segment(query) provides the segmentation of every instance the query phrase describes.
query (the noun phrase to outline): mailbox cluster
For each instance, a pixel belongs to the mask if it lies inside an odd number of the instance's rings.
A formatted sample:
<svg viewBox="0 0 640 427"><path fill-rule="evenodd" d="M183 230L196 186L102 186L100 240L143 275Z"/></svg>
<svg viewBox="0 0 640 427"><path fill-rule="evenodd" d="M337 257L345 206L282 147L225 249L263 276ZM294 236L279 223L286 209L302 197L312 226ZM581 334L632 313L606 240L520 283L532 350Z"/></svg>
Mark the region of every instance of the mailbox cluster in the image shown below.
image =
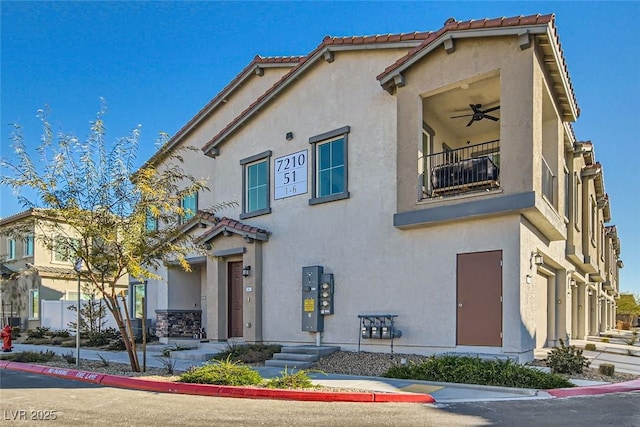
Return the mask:
<svg viewBox="0 0 640 427"><path fill-rule="evenodd" d="M401 330L395 328L394 323L394 319L397 315L360 315L361 321L361 339L387 339L400 338L402 334Z"/></svg>

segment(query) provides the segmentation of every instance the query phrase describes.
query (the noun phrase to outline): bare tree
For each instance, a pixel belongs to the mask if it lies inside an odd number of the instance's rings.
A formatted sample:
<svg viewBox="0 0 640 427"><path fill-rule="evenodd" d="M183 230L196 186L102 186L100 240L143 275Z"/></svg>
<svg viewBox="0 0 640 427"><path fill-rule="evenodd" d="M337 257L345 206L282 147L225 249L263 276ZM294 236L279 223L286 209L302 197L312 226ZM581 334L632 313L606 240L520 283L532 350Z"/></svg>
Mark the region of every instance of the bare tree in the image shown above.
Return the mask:
<svg viewBox="0 0 640 427"><path fill-rule="evenodd" d="M32 158L28 152L21 127L15 124L11 136L15 157L0 161L3 169L0 184L12 188L24 208L34 209L36 226L40 231L37 236L44 246L70 261L83 264L79 274L104 300L120 331L128 352L132 370L140 371L135 348L134 334L128 321L128 314L120 309L118 297L124 300L119 284L128 277L140 280L155 278L154 268L165 262L177 262L187 271L191 270L186 258L191 254L203 254L203 249L187 234L182 232L184 217L195 212L185 212L181 202L184 196L208 190L205 178L197 178L182 168L185 152L197 148L187 147L164 150L168 138L166 134L161 135L156 156L139 168L135 167L141 128L134 128L129 135L107 144L104 122L105 107L102 107L91 124L89 135L84 142L74 135L53 132L45 111L39 111L43 132L37 151L39 158ZM213 211L233 203L222 203L207 209ZM19 225L11 232L20 236ZM25 196L25 191L34 195L32 200ZM150 221L159 226L148 227Z"/></svg>

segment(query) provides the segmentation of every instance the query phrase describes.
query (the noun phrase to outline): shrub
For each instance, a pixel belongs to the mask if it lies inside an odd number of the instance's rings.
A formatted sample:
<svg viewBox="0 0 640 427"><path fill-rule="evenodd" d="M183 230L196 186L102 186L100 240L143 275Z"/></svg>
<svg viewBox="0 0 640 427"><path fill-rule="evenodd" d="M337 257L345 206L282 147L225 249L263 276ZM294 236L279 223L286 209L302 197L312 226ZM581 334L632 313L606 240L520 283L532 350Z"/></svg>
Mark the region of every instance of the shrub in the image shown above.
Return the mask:
<svg viewBox="0 0 640 427"><path fill-rule="evenodd" d="M411 362L407 365L395 364L382 376L391 378L410 379L428 381L475 384L524 388L549 389L573 386L568 380L559 375L546 373L517 363L510 360L483 360L477 357L446 355L442 356L432 356L420 363Z"/></svg>
<svg viewBox="0 0 640 427"><path fill-rule="evenodd" d="M604 363L599 366L599 373L603 375L609 376L613 376L615 372L615 367L613 364L605 363Z"/></svg>
<svg viewBox="0 0 640 427"><path fill-rule="evenodd" d="M572 345L570 346L565 346L564 341L560 339L560 347L553 348L546 359L546 365L551 368L552 373L562 373L567 374L582 373L584 368L589 366L591 362L582 354L583 350L579 349Z"/></svg>
<svg viewBox="0 0 640 427"><path fill-rule="evenodd" d="M13 326L12 329L12 339L16 339L16 338L20 337L20 327L18 326Z"/></svg>
<svg viewBox="0 0 640 427"><path fill-rule="evenodd" d="M50 333L50 328L46 327L37 327L33 330L31 330L27 331L27 338L30 339L42 339L47 337Z"/></svg>
<svg viewBox="0 0 640 427"><path fill-rule="evenodd" d="M603 343L608 343L610 342L609 338L601 338L600 342L601 341Z"/></svg>
<svg viewBox="0 0 640 427"><path fill-rule="evenodd" d="M62 354L62 358L66 360L69 364L75 364L76 362L76 358L72 352L70 350L70 352Z"/></svg>
<svg viewBox="0 0 640 427"><path fill-rule="evenodd" d="M309 371L299 370L295 372L289 371L285 368L280 377L275 377L266 381L264 386L268 388L289 389L298 389L319 388L319 386L314 385L308 375Z"/></svg>
<svg viewBox="0 0 640 427"><path fill-rule="evenodd" d="M281 345L273 344L251 344L243 345L229 342L227 350L214 356L213 359L220 360L225 360L230 357L231 360L238 361L245 363L261 363L272 358L274 353L280 352L282 347Z"/></svg>
<svg viewBox="0 0 640 427"><path fill-rule="evenodd" d="M626 345L634 346L635 344L637 340L637 336L635 335L632 336L632 337L624 339L624 343L625 341Z"/></svg>
<svg viewBox="0 0 640 427"><path fill-rule="evenodd" d="M101 353L97 353L98 358L99 358L101 363L103 367L107 367L111 364L110 363L107 357Z"/></svg>
<svg viewBox="0 0 640 427"><path fill-rule="evenodd" d="M162 349L162 355L165 357L170 357L171 352L174 351L184 351L193 349L195 347L181 345L176 343L170 346L166 347Z"/></svg>
<svg viewBox="0 0 640 427"><path fill-rule="evenodd" d="M228 358L224 361L212 360L205 365L200 367L193 367L181 374L178 381L188 383L209 384L239 386L254 385L260 384L263 380L258 372L238 362L234 362Z"/></svg>
<svg viewBox="0 0 640 427"><path fill-rule="evenodd" d="M593 343L588 343L586 344L585 345L585 350L590 351L596 351L596 345Z"/></svg>
<svg viewBox="0 0 640 427"><path fill-rule="evenodd" d="M111 344L111 342L120 338L120 332L114 328L110 327L100 331L87 332L86 337L87 335L86 345L92 347L99 347Z"/></svg>
<svg viewBox="0 0 640 427"><path fill-rule="evenodd" d="M52 331L48 334L53 338L59 337L62 338L67 338L71 336L69 332L66 330L56 330Z"/></svg>
<svg viewBox="0 0 640 427"><path fill-rule="evenodd" d="M5 360L12 360L17 362L28 363L39 363L51 361L56 355L54 351L49 350L45 351L41 351L37 352L33 351L26 351L12 354L8 355L3 355Z"/></svg>
<svg viewBox="0 0 640 427"><path fill-rule="evenodd" d="M168 356L159 356L156 358L158 358L162 365L166 373L170 375L174 374L175 368L177 361L178 360L172 359Z"/></svg>

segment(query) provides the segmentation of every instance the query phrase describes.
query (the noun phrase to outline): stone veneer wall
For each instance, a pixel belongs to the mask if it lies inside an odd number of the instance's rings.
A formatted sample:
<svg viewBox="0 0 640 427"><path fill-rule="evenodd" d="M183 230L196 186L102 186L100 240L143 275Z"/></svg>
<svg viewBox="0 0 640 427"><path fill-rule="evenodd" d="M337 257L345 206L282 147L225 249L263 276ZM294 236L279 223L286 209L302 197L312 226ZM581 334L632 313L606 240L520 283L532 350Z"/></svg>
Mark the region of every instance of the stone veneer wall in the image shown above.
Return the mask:
<svg viewBox="0 0 640 427"><path fill-rule="evenodd" d="M168 337L178 337L193 338L195 333L199 332L201 328L201 310L156 310L156 335L161 338Z"/></svg>

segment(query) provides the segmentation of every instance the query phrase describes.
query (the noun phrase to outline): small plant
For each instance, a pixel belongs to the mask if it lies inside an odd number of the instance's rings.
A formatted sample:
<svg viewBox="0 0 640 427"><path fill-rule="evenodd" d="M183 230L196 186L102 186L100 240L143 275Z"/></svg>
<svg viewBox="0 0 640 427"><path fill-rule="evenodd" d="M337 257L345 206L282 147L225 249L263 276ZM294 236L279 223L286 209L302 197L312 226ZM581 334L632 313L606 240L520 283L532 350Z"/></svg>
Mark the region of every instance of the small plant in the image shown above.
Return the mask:
<svg viewBox="0 0 640 427"><path fill-rule="evenodd" d="M162 366L167 374L172 375L174 374L175 370L175 366L177 362L178 361L167 356L157 356L158 360L161 362Z"/></svg>
<svg viewBox="0 0 640 427"><path fill-rule="evenodd" d="M603 343L608 343L610 342L609 338L601 338L600 342L601 341Z"/></svg>
<svg viewBox="0 0 640 427"><path fill-rule="evenodd" d="M163 348L162 353L164 357L170 357L171 352L174 351L182 351L191 350L194 348L193 347L182 345L177 343L170 346Z"/></svg>
<svg viewBox="0 0 640 427"><path fill-rule="evenodd" d="M280 352L282 346L277 344L238 344L233 342L229 342L227 350L215 355L212 359L220 360L224 360L231 356L231 360L238 361L245 363L261 363L272 358L274 353Z"/></svg>
<svg viewBox="0 0 640 427"><path fill-rule="evenodd" d="M635 335L629 338L624 339L624 341L627 345L631 346L635 345L635 344L637 340L637 336Z"/></svg>
<svg viewBox="0 0 640 427"><path fill-rule="evenodd" d="M108 367L110 363L107 357L101 353L97 353L98 358L99 358L101 363L103 367Z"/></svg>
<svg viewBox="0 0 640 427"><path fill-rule="evenodd" d="M585 350L590 351L596 351L596 345L593 343L586 343L585 346Z"/></svg>
<svg viewBox="0 0 640 427"><path fill-rule="evenodd" d="M60 338L68 338L71 336L69 332L66 330L54 330L49 333L49 335L53 338L59 337Z"/></svg>
<svg viewBox="0 0 640 427"><path fill-rule="evenodd" d="M27 338L30 339L42 339L47 337L50 333L50 328L46 327L37 327L33 330L27 331Z"/></svg>
<svg viewBox="0 0 640 427"><path fill-rule="evenodd" d="M280 377L275 377L266 381L265 386L266 388L289 389L302 389L317 388L321 387L313 384L307 373L311 371L299 370L295 372L285 369Z"/></svg>
<svg viewBox="0 0 640 427"><path fill-rule="evenodd" d="M110 327L100 331L87 332L86 336L87 338L86 345L90 347L99 347L111 344L111 342L120 338L120 332L114 328Z"/></svg>
<svg viewBox="0 0 640 427"><path fill-rule="evenodd" d="M228 358L224 361L212 360L205 365L200 367L193 367L181 374L178 381L188 383L209 384L239 386L257 385L264 381L258 372L239 362L235 362Z"/></svg>
<svg viewBox="0 0 640 427"><path fill-rule="evenodd" d="M613 376L615 372L615 366L612 364L606 363L604 363L599 366L599 373L606 376Z"/></svg>
<svg viewBox="0 0 640 427"><path fill-rule="evenodd" d="M76 358L73 353L73 352L70 351L70 352L62 354L61 357L66 360L69 364L75 364L76 362Z"/></svg>
<svg viewBox="0 0 640 427"><path fill-rule="evenodd" d="M18 326L13 326L12 329L12 339L16 339L16 338L20 337L20 327Z"/></svg>
<svg viewBox="0 0 640 427"><path fill-rule="evenodd" d="M560 347L553 348L546 359L546 363L553 373L561 373L565 374L582 373L584 368L589 366L591 362L582 354L583 350L579 349L572 345L570 346L566 346L561 338L560 341Z"/></svg>

